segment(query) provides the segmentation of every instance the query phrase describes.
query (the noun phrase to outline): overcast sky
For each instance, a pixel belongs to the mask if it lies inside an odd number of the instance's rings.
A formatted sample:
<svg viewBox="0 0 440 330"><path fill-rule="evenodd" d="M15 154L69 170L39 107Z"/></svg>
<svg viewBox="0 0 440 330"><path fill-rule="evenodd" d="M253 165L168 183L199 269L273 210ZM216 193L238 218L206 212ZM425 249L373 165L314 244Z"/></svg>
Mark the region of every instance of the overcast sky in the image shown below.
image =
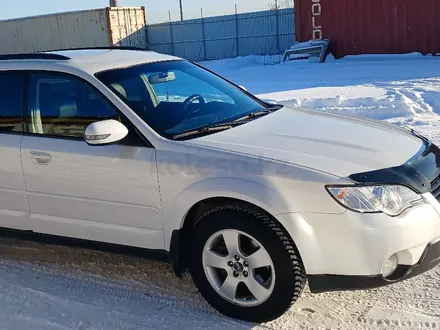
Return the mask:
<svg viewBox="0 0 440 330"><path fill-rule="evenodd" d="M0 19L5 19L46 14L57 12L62 12L105 7L109 5L109 0L1 0ZM268 9L271 3L275 2L275 0L182 0L184 9L185 18L196 18L200 17L200 8L203 8L205 17L234 13L235 4L237 4L239 12L245 12L263 10ZM172 20L179 20L179 0L119 0L119 6L145 6L148 24L166 21L168 20L168 10L171 10Z"/></svg>

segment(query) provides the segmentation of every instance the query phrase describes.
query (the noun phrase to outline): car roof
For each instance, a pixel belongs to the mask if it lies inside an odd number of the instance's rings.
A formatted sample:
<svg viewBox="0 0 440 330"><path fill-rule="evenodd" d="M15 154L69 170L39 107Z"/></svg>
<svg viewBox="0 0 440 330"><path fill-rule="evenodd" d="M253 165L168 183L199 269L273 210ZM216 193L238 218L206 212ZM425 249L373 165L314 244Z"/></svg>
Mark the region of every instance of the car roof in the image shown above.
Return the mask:
<svg viewBox="0 0 440 330"><path fill-rule="evenodd" d="M103 71L143 64L181 59L176 57L145 50L118 49L116 48L105 48L101 49L85 49L65 50L45 52L37 54L29 54L28 59L26 54L14 55L10 55L9 61L3 61L0 56L0 64L15 62L14 64L26 62L27 69L30 63L45 63L46 67L49 61L55 65L71 66L93 74ZM57 56L44 56L50 54L55 55L59 55L59 59ZM6 55L3 59L8 59Z"/></svg>

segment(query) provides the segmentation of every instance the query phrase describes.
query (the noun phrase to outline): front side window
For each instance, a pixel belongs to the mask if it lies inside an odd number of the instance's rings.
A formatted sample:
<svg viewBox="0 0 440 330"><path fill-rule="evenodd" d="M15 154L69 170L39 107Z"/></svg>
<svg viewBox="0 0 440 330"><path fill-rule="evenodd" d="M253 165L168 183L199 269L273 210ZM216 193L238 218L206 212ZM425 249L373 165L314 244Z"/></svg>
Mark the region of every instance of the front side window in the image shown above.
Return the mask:
<svg viewBox="0 0 440 330"><path fill-rule="evenodd" d="M244 91L221 78L200 67L185 61L168 61L149 64L144 64L128 68L112 70L97 74L98 79L108 86L123 100L151 127L159 134L167 138L173 138L184 132L212 125L217 125L235 120L248 114L264 110L265 104L247 95Z"/></svg>
<svg viewBox="0 0 440 330"><path fill-rule="evenodd" d="M25 84L23 75L19 73L0 73L0 133L19 133L23 132L23 124L24 88Z"/></svg>
<svg viewBox="0 0 440 330"><path fill-rule="evenodd" d="M144 145L142 140L133 129L130 124L117 109L89 85L78 78L69 75L49 74L32 74L30 80L28 126L29 133L47 136L66 138L84 139L84 134L87 127L91 124L99 121L113 119L121 122L129 128L129 135L119 143L129 145Z"/></svg>

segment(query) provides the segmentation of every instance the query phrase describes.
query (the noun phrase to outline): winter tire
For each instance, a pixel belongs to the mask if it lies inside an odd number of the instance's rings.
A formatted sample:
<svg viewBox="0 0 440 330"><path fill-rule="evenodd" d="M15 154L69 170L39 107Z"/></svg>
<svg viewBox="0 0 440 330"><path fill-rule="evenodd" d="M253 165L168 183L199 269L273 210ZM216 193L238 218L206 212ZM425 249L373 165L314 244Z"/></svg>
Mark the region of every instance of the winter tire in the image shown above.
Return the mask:
<svg viewBox="0 0 440 330"><path fill-rule="evenodd" d="M253 322L265 322L277 318L287 311L300 296L306 282L306 278L300 257L294 244L281 226L265 213L251 207L236 205L219 206L203 216L193 229L189 254L189 266L194 281L199 291L210 304L216 309L227 316Z"/></svg>

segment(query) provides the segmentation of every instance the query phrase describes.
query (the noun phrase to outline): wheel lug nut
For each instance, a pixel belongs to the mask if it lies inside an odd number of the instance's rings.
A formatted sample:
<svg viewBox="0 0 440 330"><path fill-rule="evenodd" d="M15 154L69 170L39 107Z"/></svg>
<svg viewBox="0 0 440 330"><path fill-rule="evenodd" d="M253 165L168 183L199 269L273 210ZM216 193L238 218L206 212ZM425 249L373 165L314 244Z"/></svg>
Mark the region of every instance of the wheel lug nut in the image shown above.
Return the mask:
<svg viewBox="0 0 440 330"><path fill-rule="evenodd" d="M234 262L230 261L227 263L229 267L233 267L233 263Z"/></svg>
<svg viewBox="0 0 440 330"><path fill-rule="evenodd" d="M243 264L244 267L249 267L249 266L248 262L244 261Z"/></svg>
<svg viewBox="0 0 440 330"><path fill-rule="evenodd" d="M239 275L239 273L235 271L233 274L234 277L238 277Z"/></svg>
<svg viewBox="0 0 440 330"><path fill-rule="evenodd" d="M244 277L248 277L248 272L246 271L243 272Z"/></svg>
<svg viewBox="0 0 440 330"><path fill-rule="evenodd" d="M237 255L234 257L236 261L239 261L240 259L241 258Z"/></svg>

